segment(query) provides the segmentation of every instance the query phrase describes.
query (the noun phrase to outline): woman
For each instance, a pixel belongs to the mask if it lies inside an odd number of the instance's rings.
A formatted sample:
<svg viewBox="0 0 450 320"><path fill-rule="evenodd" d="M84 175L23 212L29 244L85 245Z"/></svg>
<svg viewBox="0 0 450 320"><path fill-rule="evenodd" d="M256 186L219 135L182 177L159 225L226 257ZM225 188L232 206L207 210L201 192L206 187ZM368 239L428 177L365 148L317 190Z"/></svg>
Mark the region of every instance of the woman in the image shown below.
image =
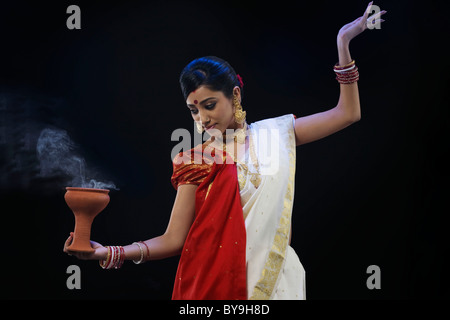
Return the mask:
<svg viewBox="0 0 450 320"><path fill-rule="evenodd" d="M228 63L216 57L206 57L195 60L185 67L180 77L180 84L188 107L199 132L207 131L211 137L208 141L193 148L179 153L173 160L174 171L171 180L177 192L167 229L163 235L126 246L102 246L95 242L91 242L95 252L89 254L70 252L66 249L72 241L72 233L65 243L64 251L83 259L97 259L103 268L119 268L125 259L140 263L181 254L172 299L305 299L305 279L304 270L296 253L290 246L291 226L295 171L295 147L327 136L344 128L360 119L360 107L357 83L359 76L356 66L350 55L349 44L352 39L366 29L369 23L375 25L385 21L379 18L386 10L370 17L372 1L363 16L341 28L337 37L339 63L334 67L340 87L340 96L336 106L327 111L299 118L291 114L247 124L245 120L246 112L242 110L243 82Z"/></svg>

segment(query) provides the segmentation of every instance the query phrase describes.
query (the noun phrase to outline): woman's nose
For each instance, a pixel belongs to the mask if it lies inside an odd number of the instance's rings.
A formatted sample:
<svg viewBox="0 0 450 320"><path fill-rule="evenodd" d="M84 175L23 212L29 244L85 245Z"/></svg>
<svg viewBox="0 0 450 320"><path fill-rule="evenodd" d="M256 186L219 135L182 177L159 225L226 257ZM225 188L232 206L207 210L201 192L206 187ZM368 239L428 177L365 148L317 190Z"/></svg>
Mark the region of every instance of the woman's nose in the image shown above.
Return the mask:
<svg viewBox="0 0 450 320"><path fill-rule="evenodd" d="M204 113L200 113L200 120L203 126L207 125L208 124L210 120L208 116Z"/></svg>

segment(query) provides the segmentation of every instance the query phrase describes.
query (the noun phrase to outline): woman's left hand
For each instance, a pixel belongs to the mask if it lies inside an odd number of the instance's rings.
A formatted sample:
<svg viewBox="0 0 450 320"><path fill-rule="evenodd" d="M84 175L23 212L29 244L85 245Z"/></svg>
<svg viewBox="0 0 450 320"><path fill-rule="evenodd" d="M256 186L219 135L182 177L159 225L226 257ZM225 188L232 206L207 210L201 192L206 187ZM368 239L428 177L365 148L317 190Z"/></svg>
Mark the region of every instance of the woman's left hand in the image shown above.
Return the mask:
<svg viewBox="0 0 450 320"><path fill-rule="evenodd" d="M69 255L71 255L75 256L79 259L84 260L105 260L107 256L107 248L96 242L91 240L90 242L91 246L96 251L92 252L78 252L70 251L68 248L72 242L73 240L74 233L72 231L64 244L64 246L63 251Z"/></svg>
<svg viewBox="0 0 450 320"><path fill-rule="evenodd" d="M369 3L369 4L364 14L352 22L345 25L341 28L338 34L338 42L341 41L348 44L351 40L364 31L368 28L368 25L375 27L379 24L385 20L379 18L388 11L383 10L369 17L369 13L371 12L371 8L373 3L373 1Z"/></svg>

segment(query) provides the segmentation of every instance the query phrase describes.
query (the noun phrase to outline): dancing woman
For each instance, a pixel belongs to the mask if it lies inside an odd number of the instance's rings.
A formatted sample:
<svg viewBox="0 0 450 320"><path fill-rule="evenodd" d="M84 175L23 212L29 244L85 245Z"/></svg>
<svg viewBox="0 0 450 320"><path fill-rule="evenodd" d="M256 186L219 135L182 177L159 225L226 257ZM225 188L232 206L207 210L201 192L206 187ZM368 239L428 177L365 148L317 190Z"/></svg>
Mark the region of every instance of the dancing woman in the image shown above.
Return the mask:
<svg viewBox="0 0 450 320"><path fill-rule="evenodd" d="M242 109L243 85L242 79L227 62L216 57L205 57L194 60L185 67L180 76L181 88L187 105L199 132L207 131L211 138L204 143L179 153L173 160L173 173L171 181L177 193L166 232L161 236L124 246L104 246L92 241L95 252L87 254L67 251L74 235L69 236L63 250L82 259L97 259L103 268L119 268L124 260L132 260L138 264L148 260L155 260L181 254L174 285L172 299L305 299L305 272L295 251L290 245L291 229L291 216L294 198L296 147L325 137L342 129L359 120L361 116L357 82L359 75L355 62L350 56L349 42L371 25L377 25L383 21L380 17L385 11L369 17L371 2L364 15L340 29L337 40L339 62L333 67L340 86L340 94L337 106L327 111L297 118L290 114L246 124L246 112Z"/></svg>

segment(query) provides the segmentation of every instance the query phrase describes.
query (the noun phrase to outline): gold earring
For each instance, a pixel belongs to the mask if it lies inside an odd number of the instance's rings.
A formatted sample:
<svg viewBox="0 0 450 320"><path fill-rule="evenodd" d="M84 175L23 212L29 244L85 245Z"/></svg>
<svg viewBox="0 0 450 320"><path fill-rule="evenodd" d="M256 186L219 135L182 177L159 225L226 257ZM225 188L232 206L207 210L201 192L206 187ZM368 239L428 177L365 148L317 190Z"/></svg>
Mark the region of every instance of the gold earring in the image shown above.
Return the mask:
<svg viewBox="0 0 450 320"><path fill-rule="evenodd" d="M196 126L196 129L199 134L202 134L203 132L203 127L199 122L195 122Z"/></svg>
<svg viewBox="0 0 450 320"><path fill-rule="evenodd" d="M235 109L235 122L239 124L243 124L245 121L246 115L246 111L243 111L242 106L239 101L237 96L234 96L233 98L233 102Z"/></svg>

